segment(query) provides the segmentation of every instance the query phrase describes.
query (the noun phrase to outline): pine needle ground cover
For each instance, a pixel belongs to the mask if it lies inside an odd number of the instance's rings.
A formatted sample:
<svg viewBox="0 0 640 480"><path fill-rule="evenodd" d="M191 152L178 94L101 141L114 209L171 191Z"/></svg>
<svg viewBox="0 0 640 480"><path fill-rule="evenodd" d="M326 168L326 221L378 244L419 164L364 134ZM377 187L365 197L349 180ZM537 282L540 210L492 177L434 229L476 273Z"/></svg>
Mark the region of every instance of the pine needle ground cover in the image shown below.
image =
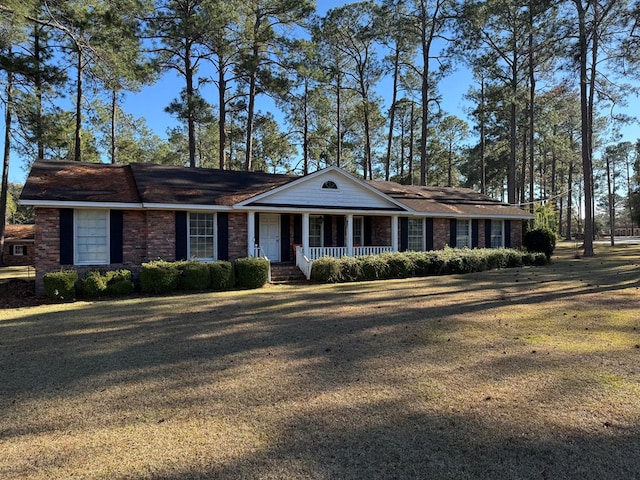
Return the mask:
<svg viewBox="0 0 640 480"><path fill-rule="evenodd" d="M259 290L137 298L0 310L0 478L171 479L381 479L404 478L470 479L616 479L637 477L640 465L640 246L611 248L599 247L597 257L574 259L572 249L560 247L553 264L464 275L335 285L273 286Z"/></svg>

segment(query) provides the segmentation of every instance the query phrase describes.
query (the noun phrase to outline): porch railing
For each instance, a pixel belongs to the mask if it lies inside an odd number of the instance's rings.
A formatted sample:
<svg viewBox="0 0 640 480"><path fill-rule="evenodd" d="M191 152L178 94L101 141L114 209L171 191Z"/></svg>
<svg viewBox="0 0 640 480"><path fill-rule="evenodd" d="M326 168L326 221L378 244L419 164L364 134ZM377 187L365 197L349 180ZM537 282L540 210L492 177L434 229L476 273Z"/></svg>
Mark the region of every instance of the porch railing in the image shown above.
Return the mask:
<svg viewBox="0 0 640 480"><path fill-rule="evenodd" d="M308 256L304 255L302 246L297 245L295 250L296 256L296 266L303 272L307 279L310 279L312 266L314 260L327 256L335 258L341 258L348 255L349 251L348 247L309 247L308 252ZM375 255L393 251L393 247L389 246L354 246L352 249L352 256L358 256Z"/></svg>
<svg viewBox="0 0 640 480"><path fill-rule="evenodd" d="M326 256L337 258L341 258L348 255L348 247L309 247L309 259L314 260ZM354 246L352 249L352 256L358 256L375 255L388 252L392 252L393 248L390 246Z"/></svg>
<svg viewBox="0 0 640 480"><path fill-rule="evenodd" d="M271 280L271 263L269 259L263 252L260 246L256 244L255 246L254 244L254 254L253 256L257 258L264 258L268 263L268 278L267 280L270 284Z"/></svg>

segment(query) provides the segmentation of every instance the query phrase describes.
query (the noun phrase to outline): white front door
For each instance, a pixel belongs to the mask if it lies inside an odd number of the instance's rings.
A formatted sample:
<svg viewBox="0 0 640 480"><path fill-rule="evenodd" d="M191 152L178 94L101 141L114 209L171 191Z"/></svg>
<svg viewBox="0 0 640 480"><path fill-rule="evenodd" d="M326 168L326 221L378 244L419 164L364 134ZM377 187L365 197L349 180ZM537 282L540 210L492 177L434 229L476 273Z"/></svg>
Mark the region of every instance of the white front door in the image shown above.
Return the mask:
<svg viewBox="0 0 640 480"><path fill-rule="evenodd" d="M259 246L261 247L263 255L267 256L271 262L280 262L280 214L260 214L259 219Z"/></svg>

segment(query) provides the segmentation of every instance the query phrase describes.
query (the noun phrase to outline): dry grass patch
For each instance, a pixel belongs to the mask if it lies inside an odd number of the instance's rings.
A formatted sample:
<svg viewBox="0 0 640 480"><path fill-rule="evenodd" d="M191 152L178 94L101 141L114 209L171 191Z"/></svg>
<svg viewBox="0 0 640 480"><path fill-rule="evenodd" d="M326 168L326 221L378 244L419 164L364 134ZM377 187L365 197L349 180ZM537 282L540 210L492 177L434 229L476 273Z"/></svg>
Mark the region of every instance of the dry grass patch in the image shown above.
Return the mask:
<svg viewBox="0 0 640 480"><path fill-rule="evenodd" d="M227 478L231 479L346 478L532 478L633 478L640 469L640 369L639 246L600 250L593 259L574 259L570 249L561 249L554 265L458 276L335 285L269 287L261 290L53 305L0 311L0 478Z"/></svg>

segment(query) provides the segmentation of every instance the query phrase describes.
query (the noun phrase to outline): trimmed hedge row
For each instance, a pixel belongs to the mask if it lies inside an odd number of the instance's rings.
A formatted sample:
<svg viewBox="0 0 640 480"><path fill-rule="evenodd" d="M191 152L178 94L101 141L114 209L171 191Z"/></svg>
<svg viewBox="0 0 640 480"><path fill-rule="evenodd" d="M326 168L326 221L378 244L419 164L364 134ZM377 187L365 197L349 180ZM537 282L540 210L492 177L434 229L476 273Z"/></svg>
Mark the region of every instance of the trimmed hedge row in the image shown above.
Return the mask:
<svg viewBox="0 0 640 480"><path fill-rule="evenodd" d="M344 257L340 259L324 257L314 261L310 278L314 281L324 283L332 283L400 278L479 272L492 269L516 267L527 265L546 265L549 260L544 253L523 251L512 249L453 249L448 247L441 251L418 252L388 253L377 255L357 257Z"/></svg>
<svg viewBox="0 0 640 480"><path fill-rule="evenodd" d="M179 290L190 291L227 290L235 287L246 288L260 288L267 282L269 270L269 262L262 258L244 258L234 262L220 261L209 263L194 261L183 261L171 262L159 260L142 264L139 280L140 291L145 293L162 294ZM88 298L131 294L135 289L132 274L129 270L117 270L113 271L91 270L79 281L76 270L64 270L45 274L43 279L46 297L56 301L74 301L78 292Z"/></svg>

